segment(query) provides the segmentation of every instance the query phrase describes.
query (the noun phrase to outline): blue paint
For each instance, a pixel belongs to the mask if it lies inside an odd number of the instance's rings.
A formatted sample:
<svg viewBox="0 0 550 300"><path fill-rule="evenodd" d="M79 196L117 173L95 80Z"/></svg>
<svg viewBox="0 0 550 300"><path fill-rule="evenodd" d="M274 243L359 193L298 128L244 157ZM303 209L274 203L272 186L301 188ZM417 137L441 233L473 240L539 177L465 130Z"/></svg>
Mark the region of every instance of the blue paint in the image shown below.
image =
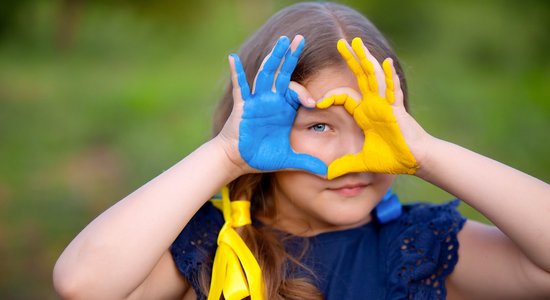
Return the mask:
<svg viewBox="0 0 550 300"><path fill-rule="evenodd" d="M253 168L263 171L274 171L284 169L300 169L325 176L327 171L327 166L318 158L306 154L296 153L290 146L290 132L300 104L297 93L288 88L291 75L295 68L299 57L304 47L304 39L293 53L290 49L290 40L286 37L281 37L277 42L268 58L259 72L256 80L255 91L251 93L240 59L236 54L231 54L235 61L235 67L242 97L244 101L243 115L239 127L239 149L241 157ZM283 61L279 74L275 80L275 73ZM275 82L275 91L271 90Z"/></svg>

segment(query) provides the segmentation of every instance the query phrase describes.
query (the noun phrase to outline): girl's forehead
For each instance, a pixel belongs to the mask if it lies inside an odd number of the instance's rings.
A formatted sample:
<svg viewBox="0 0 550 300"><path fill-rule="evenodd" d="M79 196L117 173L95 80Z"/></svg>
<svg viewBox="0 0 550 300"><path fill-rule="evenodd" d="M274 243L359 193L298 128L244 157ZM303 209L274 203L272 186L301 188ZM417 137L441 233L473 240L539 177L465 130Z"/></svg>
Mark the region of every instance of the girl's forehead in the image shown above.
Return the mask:
<svg viewBox="0 0 550 300"><path fill-rule="evenodd" d="M313 98L319 100L332 90L342 88L350 88L355 91L359 92L357 81L353 73L345 66L337 66L333 67L327 67L314 74L306 81L304 85L311 94Z"/></svg>

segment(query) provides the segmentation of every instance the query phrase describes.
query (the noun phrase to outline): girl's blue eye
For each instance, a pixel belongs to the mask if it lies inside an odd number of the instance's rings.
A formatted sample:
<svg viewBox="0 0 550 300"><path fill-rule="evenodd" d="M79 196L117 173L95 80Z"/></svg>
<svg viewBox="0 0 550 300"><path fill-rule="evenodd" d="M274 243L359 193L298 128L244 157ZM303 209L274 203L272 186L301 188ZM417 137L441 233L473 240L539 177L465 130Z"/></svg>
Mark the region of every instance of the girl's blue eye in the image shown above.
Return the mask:
<svg viewBox="0 0 550 300"><path fill-rule="evenodd" d="M327 124L319 123L317 124L316 124L310 127L313 131L319 132L323 132L327 130Z"/></svg>

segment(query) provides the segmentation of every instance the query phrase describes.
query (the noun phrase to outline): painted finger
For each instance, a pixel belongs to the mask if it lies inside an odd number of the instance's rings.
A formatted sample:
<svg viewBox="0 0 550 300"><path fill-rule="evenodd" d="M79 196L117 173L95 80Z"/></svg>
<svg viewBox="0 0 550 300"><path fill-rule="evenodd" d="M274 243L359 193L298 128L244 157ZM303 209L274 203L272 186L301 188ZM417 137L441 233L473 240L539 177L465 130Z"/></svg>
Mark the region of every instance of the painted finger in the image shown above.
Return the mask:
<svg viewBox="0 0 550 300"><path fill-rule="evenodd" d="M262 64L256 78L254 86L254 93L261 92L267 92L272 90L273 83L276 70L278 69L289 47L290 43L288 37L282 36L277 42L273 48L271 52L266 58Z"/></svg>
<svg viewBox="0 0 550 300"><path fill-rule="evenodd" d="M285 58L276 79L275 87L277 93L285 94L289 84L291 76L296 66L305 44L305 41L302 36L296 36L291 44L290 50L285 54ZM294 50L292 51L294 44L298 43Z"/></svg>
<svg viewBox="0 0 550 300"><path fill-rule="evenodd" d="M323 176L326 176L327 172L327 167L325 163L318 158L312 156L307 154L295 153L289 156L285 162L284 167L286 169L298 169L305 170L309 172Z"/></svg>
<svg viewBox="0 0 550 300"><path fill-rule="evenodd" d="M383 71L379 63L369 51L360 38L357 37L352 40L352 48L358 58L362 68L366 74L369 87L369 90L374 93L382 92L381 96L384 97L383 93L385 89L384 79L383 75Z"/></svg>
<svg viewBox="0 0 550 300"><path fill-rule="evenodd" d="M343 106L348 113L353 116L356 109L359 105L359 102L352 97L346 93L342 93L340 94L335 94L327 95L324 99L317 103L317 108L321 109L325 109L331 106L335 105L339 105Z"/></svg>
<svg viewBox="0 0 550 300"><path fill-rule="evenodd" d="M369 93L368 85L368 81L367 77L358 60L355 56L351 49L350 45L344 39L340 39L337 44L337 49L346 62L351 71L353 72L357 79L358 85L362 94L365 95Z"/></svg>
<svg viewBox="0 0 550 300"><path fill-rule="evenodd" d="M245 102L250 96L250 89L247 80L246 75L243 68L239 57L235 54L230 54L229 59L230 68L231 72L231 77L234 94L240 95Z"/></svg>
<svg viewBox="0 0 550 300"><path fill-rule="evenodd" d="M329 164L328 169L327 178L330 180L349 173L360 172L366 172L363 162L358 154L348 154L335 160Z"/></svg>
<svg viewBox="0 0 550 300"><path fill-rule="evenodd" d="M389 104L390 104L394 103L395 99L394 91L393 72L391 64L390 59L386 59L383 63L383 67L385 76L386 84L386 98Z"/></svg>
<svg viewBox="0 0 550 300"><path fill-rule="evenodd" d="M288 88L284 96L285 101L290 105L293 109L298 110L298 107L299 109L301 103L299 99L299 95L294 91Z"/></svg>
<svg viewBox="0 0 550 300"><path fill-rule="evenodd" d="M333 105L343 105L348 112L353 115L354 110L356 109L362 97L361 93L360 95L357 91L349 87L339 87L328 91L323 97L323 99L328 98L335 96Z"/></svg>
<svg viewBox="0 0 550 300"><path fill-rule="evenodd" d="M386 58L383 63L383 66L387 88L386 89L386 97L389 103L392 104L395 102L395 104L400 106L404 105L403 100L403 93L400 85L400 81L394 66L393 65L393 60L390 58Z"/></svg>
<svg viewBox="0 0 550 300"><path fill-rule="evenodd" d="M287 91L287 92L292 91L296 93L297 95L298 100L301 105L307 108L315 108L316 104L315 100L312 97L309 91L302 85L294 81L290 81Z"/></svg>
<svg viewBox="0 0 550 300"><path fill-rule="evenodd" d="M317 101L316 107L320 109L326 109L330 107L335 104L335 99L334 95L332 95L330 96L325 98L318 102Z"/></svg>

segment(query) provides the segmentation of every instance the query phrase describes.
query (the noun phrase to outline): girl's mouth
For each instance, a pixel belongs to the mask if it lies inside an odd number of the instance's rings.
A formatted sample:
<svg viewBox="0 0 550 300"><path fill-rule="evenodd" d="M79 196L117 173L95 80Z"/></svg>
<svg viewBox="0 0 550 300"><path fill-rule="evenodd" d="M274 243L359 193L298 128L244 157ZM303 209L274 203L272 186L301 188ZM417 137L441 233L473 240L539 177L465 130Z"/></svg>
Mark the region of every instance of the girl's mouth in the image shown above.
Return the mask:
<svg viewBox="0 0 550 300"><path fill-rule="evenodd" d="M327 190L333 191L344 197L353 197L358 195L364 191L364 189L368 186L365 184L357 184L353 185L345 185L340 187L334 188L330 188Z"/></svg>

